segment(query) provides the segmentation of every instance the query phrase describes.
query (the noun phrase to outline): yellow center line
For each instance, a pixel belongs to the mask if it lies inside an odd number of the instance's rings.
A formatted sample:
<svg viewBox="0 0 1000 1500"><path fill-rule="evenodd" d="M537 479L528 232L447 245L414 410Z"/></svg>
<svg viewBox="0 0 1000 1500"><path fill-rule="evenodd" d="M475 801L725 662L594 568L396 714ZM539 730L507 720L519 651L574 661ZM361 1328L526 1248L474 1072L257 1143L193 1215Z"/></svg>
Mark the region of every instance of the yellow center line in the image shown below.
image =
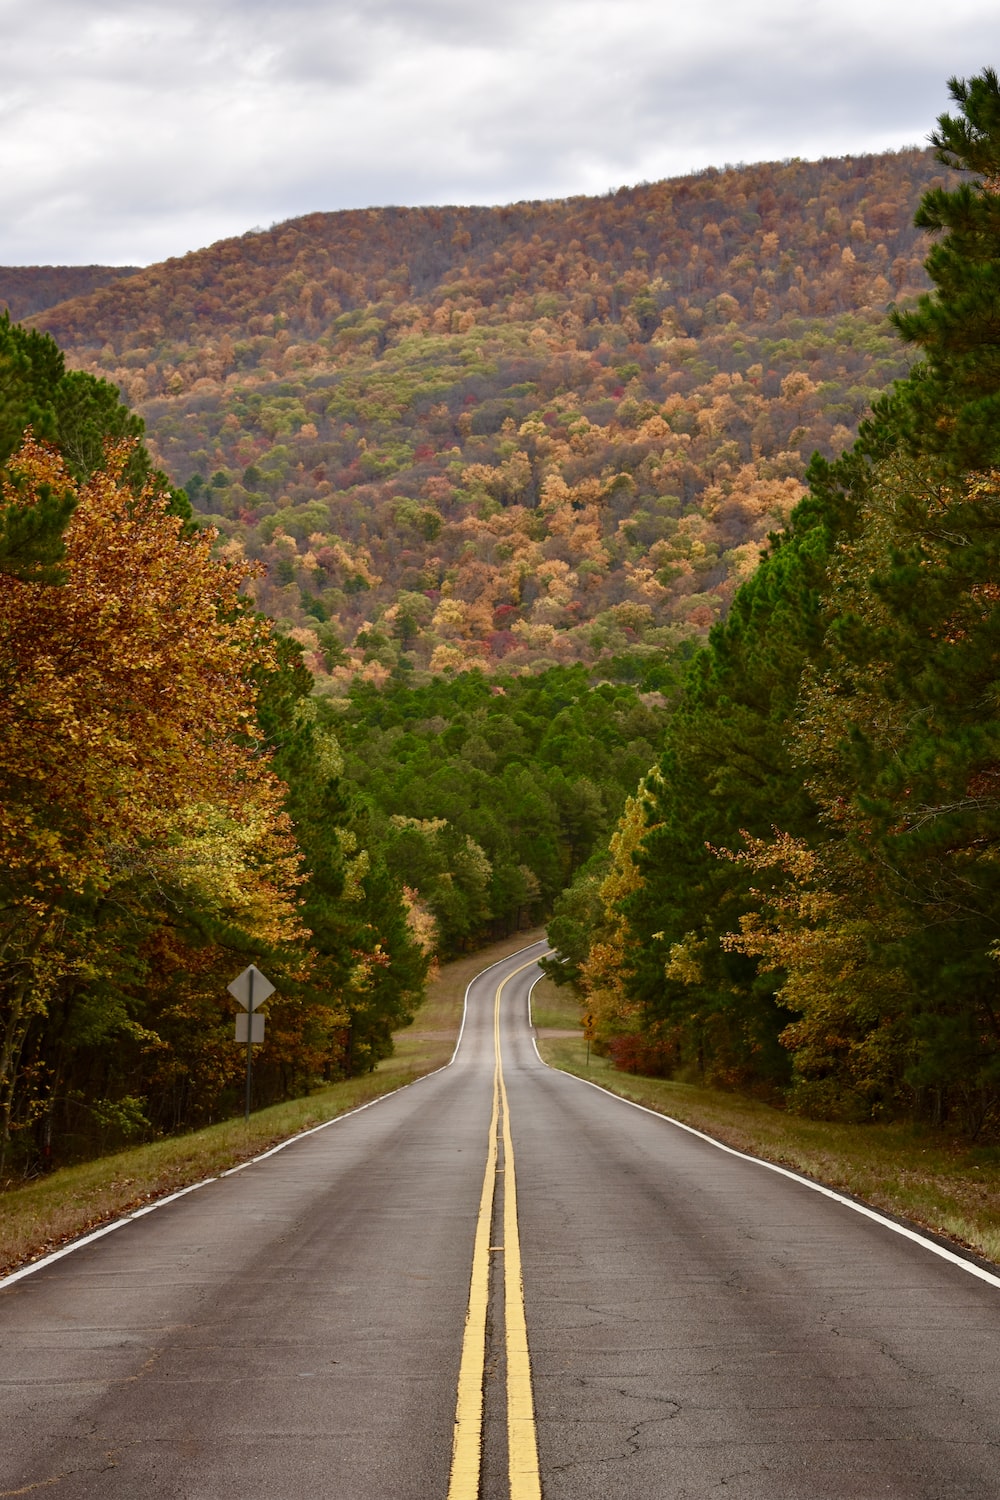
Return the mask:
<svg viewBox="0 0 1000 1500"><path fill-rule="evenodd" d="M504 1307L507 1377L507 1412L510 1500L541 1500L531 1376L524 1305L513 1150L500 1044L500 1009L502 993L509 980L535 964L534 959L509 973L496 989L494 1011L495 1058L491 1115L486 1164L475 1236L469 1300L460 1365L448 1500L479 1500L483 1431L483 1384L485 1364L490 1251L504 1250ZM502 1103L504 1155L504 1246L491 1246L490 1236L498 1166L498 1128Z"/></svg>
<svg viewBox="0 0 1000 1500"><path fill-rule="evenodd" d="M469 1299L459 1373L451 1471L447 1500L478 1500L481 1463L483 1416L483 1385L489 1288L490 1235L496 1179L499 1094L499 1056L497 1052L493 1081L492 1107L486 1165L475 1236Z"/></svg>
<svg viewBox="0 0 1000 1500"><path fill-rule="evenodd" d="M500 1027L500 1001L506 978L497 989L494 1019L494 1033L501 1100L505 1171L504 1200L504 1269L509 1493L511 1500L541 1500L536 1431L526 1324L516 1196L515 1164L510 1126L510 1114L501 1058Z"/></svg>

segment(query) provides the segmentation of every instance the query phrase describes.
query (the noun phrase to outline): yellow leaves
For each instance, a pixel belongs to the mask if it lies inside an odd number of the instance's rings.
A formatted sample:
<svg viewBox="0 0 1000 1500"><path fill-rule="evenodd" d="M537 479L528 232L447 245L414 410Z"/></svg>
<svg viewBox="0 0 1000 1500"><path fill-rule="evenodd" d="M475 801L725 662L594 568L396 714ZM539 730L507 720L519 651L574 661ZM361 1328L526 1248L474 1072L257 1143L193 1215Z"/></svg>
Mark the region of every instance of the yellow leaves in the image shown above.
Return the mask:
<svg viewBox="0 0 1000 1500"><path fill-rule="evenodd" d="M601 894L606 910L610 911L625 897L641 887L642 879L633 856L645 834L650 830L646 819L644 801L644 786L640 785L636 795L627 798L623 812L610 841L612 868L601 886Z"/></svg>
<svg viewBox="0 0 1000 1500"><path fill-rule="evenodd" d="M348 903L363 900L365 895L363 882L370 869L370 855L366 849L359 849L357 837L352 831L342 828L337 830L337 840L344 857L344 883L340 898Z"/></svg>
<svg viewBox="0 0 1000 1500"><path fill-rule="evenodd" d="M404 910L408 929L414 941L422 953L429 957L435 953L439 939L437 922L429 908L416 889L404 885L402 890Z"/></svg>
<svg viewBox="0 0 1000 1500"><path fill-rule="evenodd" d="M400 814L392 814L389 819L391 826L399 829L412 828L425 834L432 834L442 830L448 826L448 820L444 818L420 819Z"/></svg>
<svg viewBox="0 0 1000 1500"><path fill-rule="evenodd" d="M624 976L627 965L628 932L621 910L621 902L642 885L642 877L633 857L649 828L643 798L643 782L636 796L629 797L610 843L611 869L599 888L604 914L603 930L598 933L581 968L581 975L589 1006L596 1017L598 1037L602 1040L609 1036L631 1028L638 1007L626 996Z"/></svg>
<svg viewBox="0 0 1000 1500"><path fill-rule="evenodd" d="M147 874L184 892L204 913L235 922L273 944L302 938L304 931L296 913L295 891L299 881L299 856L288 836L288 825L277 798L272 801L261 799L243 809L238 819L217 805L197 802L179 810L164 826L164 840L144 851Z"/></svg>
<svg viewBox="0 0 1000 1500"><path fill-rule="evenodd" d="M799 881L811 880L821 868L820 855L802 840L776 829L771 839L760 839L741 829L741 836L745 845L744 850L734 852L726 849L712 849L713 853L734 863L747 864L756 872L774 869Z"/></svg>
<svg viewBox="0 0 1000 1500"><path fill-rule="evenodd" d="M701 957L706 948L706 943L698 938L695 933L688 932L680 942L671 945L668 962L664 966L665 978L687 985L697 985L705 978Z"/></svg>
<svg viewBox="0 0 1000 1500"><path fill-rule="evenodd" d="M460 600L446 597L441 600L431 620L431 628L440 634L458 634L462 632L466 619L466 605Z"/></svg>
<svg viewBox="0 0 1000 1500"><path fill-rule="evenodd" d="M435 673L459 670L470 667L472 663L468 661L461 647L453 644L441 643L433 651L430 663L430 670ZM386 678L390 674L386 670Z"/></svg>
<svg viewBox="0 0 1000 1500"><path fill-rule="evenodd" d="M517 620L512 627L512 633L527 646L534 647L550 647L554 642L556 635L556 628L553 624L543 621L538 622L522 620Z"/></svg>
<svg viewBox="0 0 1000 1500"><path fill-rule="evenodd" d="M219 909L255 911L274 933L290 923L295 875L294 845L280 818L281 788L262 759L242 739L254 715L253 672L274 663L269 631L243 607L239 591L253 570L245 563L214 558L211 534L184 535L165 498L149 487L136 495L124 481L129 445L110 450L105 468L84 485L74 487L59 455L29 437L11 462L17 504L32 504L42 485L75 489L77 505L66 532L66 584L52 589L0 579L0 674L10 689L0 697L0 859L43 889L50 881L74 889L108 889L131 857L202 892Z"/></svg>

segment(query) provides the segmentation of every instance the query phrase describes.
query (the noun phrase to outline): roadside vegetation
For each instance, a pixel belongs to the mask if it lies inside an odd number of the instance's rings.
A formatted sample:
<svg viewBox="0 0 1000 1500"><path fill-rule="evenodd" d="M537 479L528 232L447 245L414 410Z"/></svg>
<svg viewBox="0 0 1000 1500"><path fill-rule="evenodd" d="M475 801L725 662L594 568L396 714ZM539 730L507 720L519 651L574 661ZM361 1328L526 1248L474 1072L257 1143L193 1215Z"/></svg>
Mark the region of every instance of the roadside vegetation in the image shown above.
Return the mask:
<svg viewBox="0 0 1000 1500"><path fill-rule="evenodd" d="M587 1047L576 1002L566 989L545 981L533 991L532 1016L537 1029L539 1050L545 1062L698 1130L738 1150L787 1167L943 1237L995 1263L1000 1263L1000 1145L973 1143L961 1135L913 1121L856 1124L803 1118L746 1096L692 1082L648 1077L625 1071Z"/></svg>
<svg viewBox="0 0 1000 1500"><path fill-rule="evenodd" d="M89 1231L172 1192L214 1176L298 1134L355 1109L445 1065L453 1053L461 1022L465 988L479 970L544 935L539 931L523 933L445 966L428 985L426 998L416 1011L412 1024L394 1035L394 1052L368 1073L252 1113L248 1128L241 1119L231 1119L182 1136L175 1136L54 1172L4 1194L0 1214L0 1275Z"/></svg>
<svg viewBox="0 0 1000 1500"><path fill-rule="evenodd" d="M151 463L138 419L122 405L113 386L67 367L53 339L11 323L0 317L0 1184L133 1143L221 1119L238 1108L241 1072L226 984L254 958L276 985L255 1096L263 1106L370 1068L419 999L430 956L401 883L387 872L379 849L364 845L335 739L317 719L298 646L281 640L245 596L253 568L216 555L212 533L194 527L186 500Z"/></svg>
<svg viewBox="0 0 1000 1500"><path fill-rule="evenodd" d="M934 237L926 265L933 291L889 320L920 361L876 403L855 445L832 463L817 457L809 472L809 490L691 666L673 707L661 750L610 840L606 870L585 869L557 905L549 936L564 961L551 971L578 984L595 1019L595 1046L624 1069L745 1093L801 1117L853 1123L926 1122L985 1145L1000 1139L1000 584L1000 360L993 322L1000 281L1000 82L989 71L952 87L957 112L941 117L933 140L952 181L925 194L916 222Z"/></svg>

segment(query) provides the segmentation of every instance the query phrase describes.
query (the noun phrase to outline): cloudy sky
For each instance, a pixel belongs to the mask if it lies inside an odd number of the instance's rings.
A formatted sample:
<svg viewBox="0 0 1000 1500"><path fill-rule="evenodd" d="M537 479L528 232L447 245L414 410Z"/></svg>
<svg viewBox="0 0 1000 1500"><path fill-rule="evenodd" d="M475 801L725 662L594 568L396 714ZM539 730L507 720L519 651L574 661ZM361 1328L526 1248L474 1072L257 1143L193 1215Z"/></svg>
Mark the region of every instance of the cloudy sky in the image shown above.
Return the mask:
<svg viewBox="0 0 1000 1500"><path fill-rule="evenodd" d="M0 100L1 264L64 263L145 264L308 211L386 204L489 203L590 192L732 162L842 154L922 142L948 100L945 79L1000 64L1000 10L992 0L728 0L281 0L0 0L5 55Z"/></svg>

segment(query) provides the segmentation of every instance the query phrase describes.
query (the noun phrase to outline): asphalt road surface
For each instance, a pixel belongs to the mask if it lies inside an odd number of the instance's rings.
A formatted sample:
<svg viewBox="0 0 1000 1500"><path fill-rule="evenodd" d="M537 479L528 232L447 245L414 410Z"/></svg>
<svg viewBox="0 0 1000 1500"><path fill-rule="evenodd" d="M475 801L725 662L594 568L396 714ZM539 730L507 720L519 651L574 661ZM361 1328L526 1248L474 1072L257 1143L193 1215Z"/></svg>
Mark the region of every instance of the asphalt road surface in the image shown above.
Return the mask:
<svg viewBox="0 0 1000 1500"><path fill-rule="evenodd" d="M1000 1495L1000 1288L838 1202L540 1064L526 1019L537 944L474 981L459 1054L449 1068L0 1287L0 1497L36 1495L65 1500L476 1500L709 1500L992 1500Z"/></svg>

